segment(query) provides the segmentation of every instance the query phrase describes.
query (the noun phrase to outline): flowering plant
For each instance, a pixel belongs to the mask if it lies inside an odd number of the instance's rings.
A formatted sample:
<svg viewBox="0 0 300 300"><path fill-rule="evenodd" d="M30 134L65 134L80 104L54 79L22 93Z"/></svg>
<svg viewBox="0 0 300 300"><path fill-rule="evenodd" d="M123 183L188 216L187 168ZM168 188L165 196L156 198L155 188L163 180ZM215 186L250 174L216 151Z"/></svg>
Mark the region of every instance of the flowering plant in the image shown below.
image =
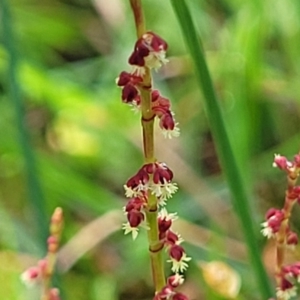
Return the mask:
<svg viewBox="0 0 300 300"><path fill-rule="evenodd" d="M51 218L50 229L50 234L47 240L47 255L43 259L39 260L37 264L29 268L22 273L21 276L22 281L28 286L39 285L41 292L41 300L60 300L60 293L58 288L51 287L51 282L55 267L59 245L60 240L63 226L63 210L59 207L55 209L55 210Z"/></svg>
<svg viewBox="0 0 300 300"><path fill-rule="evenodd" d="M132 72L122 71L117 80L117 85L122 88L122 101L141 113L144 151L144 164L133 176L129 178L124 186L125 194L129 199L124 209L128 221L123 226L125 234L132 234L133 239L137 238L139 228L144 227L148 232L148 237L155 293L154 300L166 299L181 300L188 299L185 295L176 291L177 287L182 284L184 280L182 274L186 269L190 260L182 246L183 239L170 228L177 217L177 213L168 213L166 208L167 202L179 188L173 181L173 173L166 163L158 161L154 154L154 121L158 119L160 128L166 138L178 137L180 132L172 111L170 101L157 90L153 88L151 71L159 69L163 64L167 63L166 54L168 43L155 33L146 30L140 0L131 0L131 6L134 13L137 30L137 39L133 51L129 57L128 62L132 67ZM166 249L169 258L168 262L172 264L171 269L174 274L165 279L162 251Z"/></svg>
<svg viewBox="0 0 300 300"><path fill-rule="evenodd" d="M290 227L290 221L292 210L295 204L300 203L300 186L296 185L300 174L300 154L295 155L293 161L289 161L286 157L276 154L274 159L273 166L278 168L286 173L287 177L287 188L285 194L284 206L280 209L274 208L270 208L265 215L265 220L262 224L263 229L261 231L264 236L275 239L276 243L276 264L275 273L277 289L276 290L276 295L278 300L287 300L296 295L297 288L296 284L300 282L300 263L296 262L291 264L285 264L285 257L287 248L294 249L298 242L298 235Z"/></svg>

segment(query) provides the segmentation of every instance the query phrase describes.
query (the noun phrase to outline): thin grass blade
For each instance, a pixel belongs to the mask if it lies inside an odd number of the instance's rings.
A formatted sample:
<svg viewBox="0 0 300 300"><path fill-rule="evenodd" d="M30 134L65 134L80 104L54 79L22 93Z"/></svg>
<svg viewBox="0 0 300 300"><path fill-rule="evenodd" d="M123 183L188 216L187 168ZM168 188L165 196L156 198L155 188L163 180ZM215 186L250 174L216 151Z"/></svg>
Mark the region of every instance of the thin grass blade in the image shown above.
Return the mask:
<svg viewBox="0 0 300 300"><path fill-rule="evenodd" d="M240 220L240 222L247 246L250 259L257 281L257 285L263 299L268 299L271 294L271 289L269 281L261 260L261 250L258 246L257 237L258 227L254 224L251 212L247 190L244 184L240 170L236 159L227 133L223 116L218 102L215 93L209 71L206 62L199 37L193 24L191 16L185 1L171 0L172 5L179 23L187 46L194 64L196 79L204 95L206 111L217 148L223 170L228 182L232 195L232 199L233 205Z"/></svg>

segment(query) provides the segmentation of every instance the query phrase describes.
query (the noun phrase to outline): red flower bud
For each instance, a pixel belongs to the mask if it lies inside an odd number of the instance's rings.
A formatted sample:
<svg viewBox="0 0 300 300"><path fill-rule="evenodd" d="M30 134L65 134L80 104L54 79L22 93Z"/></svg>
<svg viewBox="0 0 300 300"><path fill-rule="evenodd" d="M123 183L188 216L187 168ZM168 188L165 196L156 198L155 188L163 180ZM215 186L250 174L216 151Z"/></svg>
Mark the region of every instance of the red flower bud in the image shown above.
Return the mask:
<svg viewBox="0 0 300 300"><path fill-rule="evenodd" d="M138 95L138 91L136 87L131 84L126 84L122 90L122 98L123 102L128 103L132 102Z"/></svg>
<svg viewBox="0 0 300 300"><path fill-rule="evenodd" d="M137 210L133 209L134 210L129 211L127 215L127 218L129 223L131 227L138 227L140 224L144 219L144 214Z"/></svg>
<svg viewBox="0 0 300 300"><path fill-rule="evenodd" d="M287 244L290 245L297 245L298 243L298 237L296 233L291 231L289 231L287 235Z"/></svg>
<svg viewBox="0 0 300 300"><path fill-rule="evenodd" d="M188 300L188 297L181 293L177 293L173 296L173 300Z"/></svg>
<svg viewBox="0 0 300 300"><path fill-rule="evenodd" d="M171 219L167 220L165 218L163 219L158 219L158 222L159 232L162 233L166 232L170 228L172 224L172 220Z"/></svg>
<svg viewBox="0 0 300 300"><path fill-rule="evenodd" d="M172 245L177 244L175 243L179 241L179 239L178 235L173 232L170 230L168 230L166 234L166 241L167 243Z"/></svg>
<svg viewBox="0 0 300 300"><path fill-rule="evenodd" d="M185 252L183 248L179 245L174 244L176 245L172 245L169 251L169 253L170 257L176 260L176 261L180 261L183 256Z"/></svg>

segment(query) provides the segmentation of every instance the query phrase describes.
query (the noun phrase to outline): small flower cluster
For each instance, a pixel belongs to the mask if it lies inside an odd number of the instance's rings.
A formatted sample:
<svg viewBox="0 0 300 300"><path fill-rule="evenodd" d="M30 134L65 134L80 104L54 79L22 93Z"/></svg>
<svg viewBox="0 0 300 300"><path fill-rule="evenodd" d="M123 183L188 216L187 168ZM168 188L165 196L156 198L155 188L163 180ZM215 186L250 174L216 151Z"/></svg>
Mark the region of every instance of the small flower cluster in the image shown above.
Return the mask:
<svg viewBox="0 0 300 300"><path fill-rule="evenodd" d="M177 292L174 290L184 282L184 279L182 275L176 274L171 276L167 279L167 283L166 285L160 292L156 293L156 294L153 300L165 300L169 299L178 300L188 300L187 296L179 292Z"/></svg>
<svg viewBox="0 0 300 300"><path fill-rule="evenodd" d="M296 262L296 263L288 265L283 266L281 270L280 279L280 286L277 287L277 292L276 294L279 299L282 299L287 300L297 295L297 291L296 284L300 282L300 262Z"/></svg>
<svg viewBox="0 0 300 300"><path fill-rule="evenodd" d="M150 193L157 198L157 202L160 207L162 207L158 214L158 220L159 238L161 242L167 249L172 265L172 271L175 273L182 272L188 267L187 263L190 259L186 254L182 246L180 245L183 241L179 235L170 230L173 221L177 218L176 214L168 213L165 207L167 201L178 189L177 184L172 182L173 177L173 173L164 163L156 162L155 163L143 165L140 169L134 176L130 178L124 186L126 196L130 199L124 209L124 211L127 216L127 223L123 224L123 229L125 230L125 234L131 233L133 238L136 239L140 225L142 225L145 218L145 210L148 206L148 197Z"/></svg>
<svg viewBox="0 0 300 300"><path fill-rule="evenodd" d="M178 190L176 183L172 183L173 173L164 163L156 162L151 164L145 164L134 176L130 178L124 186L126 195L129 199L124 209L128 221L122 226L126 234L131 233L134 240L138 235L139 227L149 228L144 222L146 218L145 212L148 208L148 197L152 195L156 197L158 205L161 208L158 214L158 221L159 240L161 244L161 248L165 248L169 257L169 261L172 265L171 269L175 274L168 279L168 283L160 292L156 294L154 300L165 299L181 300L188 299L183 295L174 291L177 286L183 283L183 277L178 274L185 271L191 258L187 256L185 251L181 244L184 240L179 235L171 230L172 223L177 219L177 213L168 213L165 207L167 200Z"/></svg>
<svg viewBox="0 0 300 300"><path fill-rule="evenodd" d="M148 190L159 199L158 204L162 206L166 204L166 200L172 196L176 192L178 188L176 183L172 183L173 176L173 172L169 169L165 163L157 162L143 165L140 169L135 175L130 178L124 186L125 190L125 195L130 198L132 197L141 196L145 195Z"/></svg>
<svg viewBox="0 0 300 300"><path fill-rule="evenodd" d="M61 208L56 208L53 214L51 219L50 230L50 235L47 240L48 252L46 257L38 261L37 265L29 268L21 274L21 280L29 287L31 287L38 284L42 285L42 289L43 299L50 300L60 300L60 294L58 288L50 288L50 280L53 273L55 263L61 235L63 223L63 213Z"/></svg>
<svg viewBox="0 0 300 300"><path fill-rule="evenodd" d="M162 65L167 63L168 61L166 58L166 53L168 46L166 42L160 37L152 32L147 32L140 38L139 38L135 44L133 53L130 56L128 61L130 65L134 66L134 72L142 76L145 74L145 67L152 69L158 70Z"/></svg>
<svg viewBox="0 0 300 300"><path fill-rule="evenodd" d="M274 158L273 167L277 167L287 173L287 189L285 195L285 201L282 209L270 208L265 215L265 220L262 224L263 229L261 230L262 234L268 238L273 238L276 240L277 248L277 253L280 251L284 252L286 248L294 249L298 242L298 235L293 231L290 228L289 220L291 215L292 209L296 203L300 204L300 186L296 185L300 172L300 154L295 155L293 161L289 161L286 157L276 154ZM277 282L276 295L278 299L287 300L295 296L297 291L296 283L300 283L300 262L296 262L293 264L283 266L279 258L276 265L276 276Z"/></svg>
<svg viewBox="0 0 300 300"><path fill-rule="evenodd" d="M262 223L263 229L261 230L262 234L268 238L276 238L276 235L279 231L281 227L282 222L285 220L284 214L284 210L274 209L276 208L270 208L267 212L265 216L266 221ZM296 233L292 231L288 226L285 233L286 237L286 245L291 247L292 248L298 244L298 238ZM300 196L300 190L299 192L299 198Z"/></svg>
<svg viewBox="0 0 300 300"><path fill-rule="evenodd" d="M141 100L140 89L147 89L151 91L152 109L153 117L159 117L159 126L166 138L178 137L180 133L177 121L175 123L174 114L171 110L170 100L160 95L160 93L156 90L152 90L152 86L147 86L143 85L146 69L159 69L164 64L168 62L168 61L165 57L168 46L164 40L152 32L146 32L136 43L133 52L129 58L128 63L133 66L132 73L122 71L116 81L117 85L122 88L122 101L127 104L131 105L137 112L140 108Z"/></svg>
<svg viewBox="0 0 300 300"><path fill-rule="evenodd" d="M158 218L159 237L161 241L163 241L165 247L166 247L170 259L167 261L173 264L171 270L176 274L180 272L184 272L188 266L187 262L192 259L186 255L184 248L180 245L183 241L179 234L174 233L171 229L172 222L177 219L177 213L169 214L165 208L164 208L159 211Z"/></svg>
<svg viewBox="0 0 300 300"><path fill-rule="evenodd" d="M294 178L295 179L298 177L300 169L300 154L295 155L293 161L289 161L286 157L279 154L275 154L274 159L274 161L272 165L273 167L277 167L280 169L285 171L289 176Z"/></svg>
<svg viewBox="0 0 300 300"><path fill-rule="evenodd" d="M152 100L152 109L155 114L159 119L159 125L162 130L165 137L170 139L173 137L178 137L180 134L180 132L177 121L176 123L174 119L174 114L171 110L170 102L168 99L161 96L158 90L154 90L151 94Z"/></svg>

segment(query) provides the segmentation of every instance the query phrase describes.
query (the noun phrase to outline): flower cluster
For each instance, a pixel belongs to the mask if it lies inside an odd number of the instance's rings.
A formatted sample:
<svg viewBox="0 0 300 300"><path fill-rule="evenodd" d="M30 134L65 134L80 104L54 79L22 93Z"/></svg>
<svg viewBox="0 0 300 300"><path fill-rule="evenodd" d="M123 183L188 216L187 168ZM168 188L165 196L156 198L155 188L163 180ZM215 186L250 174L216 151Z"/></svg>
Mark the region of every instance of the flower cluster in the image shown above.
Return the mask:
<svg viewBox="0 0 300 300"><path fill-rule="evenodd" d="M276 240L277 254L283 257L286 249L289 248L293 249L298 243L298 236L290 227L290 218L292 210L295 204L300 204L300 186L296 185L300 172L300 154L295 155L293 161L289 161L286 157L276 154L272 165L282 170L287 174L287 186L284 204L282 209L270 208L265 215L265 220L262 224L263 229L261 230L262 234L268 238L273 238ZM288 300L296 295L297 290L296 283L300 283L300 262L288 265L283 264L280 258L278 258L276 264L276 278L277 282L276 295L278 299Z"/></svg>
<svg viewBox="0 0 300 300"><path fill-rule="evenodd" d="M146 73L146 68L156 70L169 61L165 57L168 44L161 38L152 32L147 32L136 42L133 53L130 56L128 62L133 68L131 73L124 71L122 71L116 81L117 85L122 88L122 93L121 97L123 102L132 106L136 112L139 110L141 102L140 89L147 89L151 91L152 109L153 117L157 117L159 120L159 125L165 137L170 138L179 136L180 132L177 123L174 118L174 114L171 110L170 100L160 95L159 90L152 90L152 86L145 86L143 80Z"/></svg>
<svg viewBox="0 0 300 300"><path fill-rule="evenodd" d="M262 234L268 238L276 238L276 235L279 231L281 227L281 223L285 220L284 214L284 210L274 209L276 208L270 208L267 212L265 217L266 221L262 223L263 229L261 230ZM298 244L298 238L296 233L291 230L288 225L285 232L286 236L286 245L293 247L294 246Z"/></svg>
<svg viewBox="0 0 300 300"><path fill-rule="evenodd" d="M172 196L178 189L177 184L172 182L173 177L173 173L168 167L165 163L157 162L143 165L141 169L133 176L130 178L124 186L125 190L125 195L130 198L132 197L145 195L148 190L159 199L159 204L163 206L166 202L166 200Z"/></svg>
<svg viewBox="0 0 300 300"><path fill-rule="evenodd" d="M36 266L31 267L24 271L21 275L21 280L29 287L36 285L40 285L43 286L42 295L43 299L52 300L60 300L60 294L58 289L50 287L50 280L53 273L55 263L61 235L63 223L63 213L61 208L56 208L53 214L51 219L50 230L50 235L47 240L48 252L45 258L39 260Z"/></svg>
<svg viewBox="0 0 300 300"><path fill-rule="evenodd" d="M164 299L183 300L187 299L185 295L176 292L175 288L183 283L183 277L179 274L185 271L191 258L187 256L185 251L181 244L184 240L179 235L171 230L172 223L177 219L177 213L168 213L165 207L167 201L177 190L177 184L172 182L173 174L166 164L158 162L143 165L137 173L129 179L124 186L126 195L129 199L124 209L127 218L127 222L123 224L123 228L126 234L132 233L133 240L137 238L140 226L149 229L147 224L143 224L146 218L146 211L149 209L148 204L148 198L152 195L157 198L157 205L161 208L158 214L157 220L159 235L159 240L161 244L161 248L165 248L169 257L168 261L172 264L171 269L175 274L168 279L168 283L160 292L156 294L154 300Z"/></svg>
<svg viewBox="0 0 300 300"><path fill-rule="evenodd" d="M275 154L274 157L274 161L272 165L273 167L277 167L281 169L287 171L285 172L290 173L294 171L298 168L298 172L299 172L300 164L300 154L296 154L293 161L289 161L286 157L279 154Z"/></svg>
<svg viewBox="0 0 300 300"><path fill-rule="evenodd" d="M167 284L164 286L160 292L157 292L153 300L162 300L166 299L181 300L188 300L187 296L179 292L177 292L174 290L184 282L184 279L182 275L176 274L171 276L167 279Z"/></svg>
<svg viewBox="0 0 300 300"><path fill-rule="evenodd" d="M280 275L280 283L278 287L277 286L277 290L276 294L279 299L282 299L287 300L297 295L297 291L296 284L300 282L300 262L296 262L296 263L288 265L282 267Z"/></svg>
<svg viewBox="0 0 300 300"><path fill-rule="evenodd" d="M172 264L172 271L175 273L182 272L188 267L187 263L190 259L186 254L182 246L180 245L183 241L181 237L170 229L173 221L177 220L177 215L173 213L168 213L165 207L167 201L178 189L177 184L172 182L173 177L173 173L164 163L156 162L155 163L143 165L137 173L129 179L124 186L125 190L125 195L130 198L127 204L124 208L124 211L127 217L127 222L122 226L126 234L131 233L134 240L138 234L139 226L143 224L145 219L145 212L148 208L148 199L149 195L154 195L157 199L157 203L161 208L158 214L158 221L159 239L167 251L170 259L169 260Z"/></svg>
<svg viewBox="0 0 300 300"><path fill-rule="evenodd" d="M178 122L177 124L174 119L174 114L171 110L171 108L170 101L166 98L161 96L158 90L154 90L151 94L152 102L152 107L153 111L160 121L159 120L159 125L163 132L164 136L170 138L174 137L178 137L180 133L178 126Z"/></svg>
<svg viewBox="0 0 300 300"><path fill-rule="evenodd" d="M173 172L165 163L155 160L154 157L147 157L147 161L133 176L129 178L124 186L126 196L129 200L124 208L124 212L127 218L127 222L123 226L125 234L132 234L133 239L137 239L139 229L143 227L147 230L151 230L155 228L154 232L159 234L154 242L156 249L148 248L154 253L165 249L168 256L168 260L171 264L171 269L174 274L168 278L166 284L159 292L157 290L153 300L188 300L186 296L176 291L177 287L182 284L184 280L182 274L187 268L191 258L187 256L182 244L183 240L180 235L171 230L172 223L177 219L176 213L168 213L165 207L168 201L178 189L177 184L173 182ZM146 32L139 38L135 44L134 49L128 60L129 64L133 67L130 73L125 71L121 72L116 82L118 86L122 88L122 93L121 97L123 102L132 106L137 111L141 111L142 115L142 122L153 122L157 118L159 127L166 138L178 137L180 133L178 125L174 118L174 114L171 109L171 105L170 100L161 95L159 91L152 88L151 75L151 69L156 70L168 61L166 58L167 43L160 37L152 32ZM147 217L151 212L155 214L154 222L147 221ZM147 103L147 114L145 115L144 111L145 103ZM153 135L153 131L149 134Z"/></svg>
<svg viewBox="0 0 300 300"><path fill-rule="evenodd" d="M139 38L135 44L133 53L130 56L128 61L130 65L134 65L134 72L140 75L145 75L145 67L156 70L160 68L164 64L169 61L165 58L168 46L166 42L160 37L154 33L149 31L144 34L141 38Z"/></svg>

